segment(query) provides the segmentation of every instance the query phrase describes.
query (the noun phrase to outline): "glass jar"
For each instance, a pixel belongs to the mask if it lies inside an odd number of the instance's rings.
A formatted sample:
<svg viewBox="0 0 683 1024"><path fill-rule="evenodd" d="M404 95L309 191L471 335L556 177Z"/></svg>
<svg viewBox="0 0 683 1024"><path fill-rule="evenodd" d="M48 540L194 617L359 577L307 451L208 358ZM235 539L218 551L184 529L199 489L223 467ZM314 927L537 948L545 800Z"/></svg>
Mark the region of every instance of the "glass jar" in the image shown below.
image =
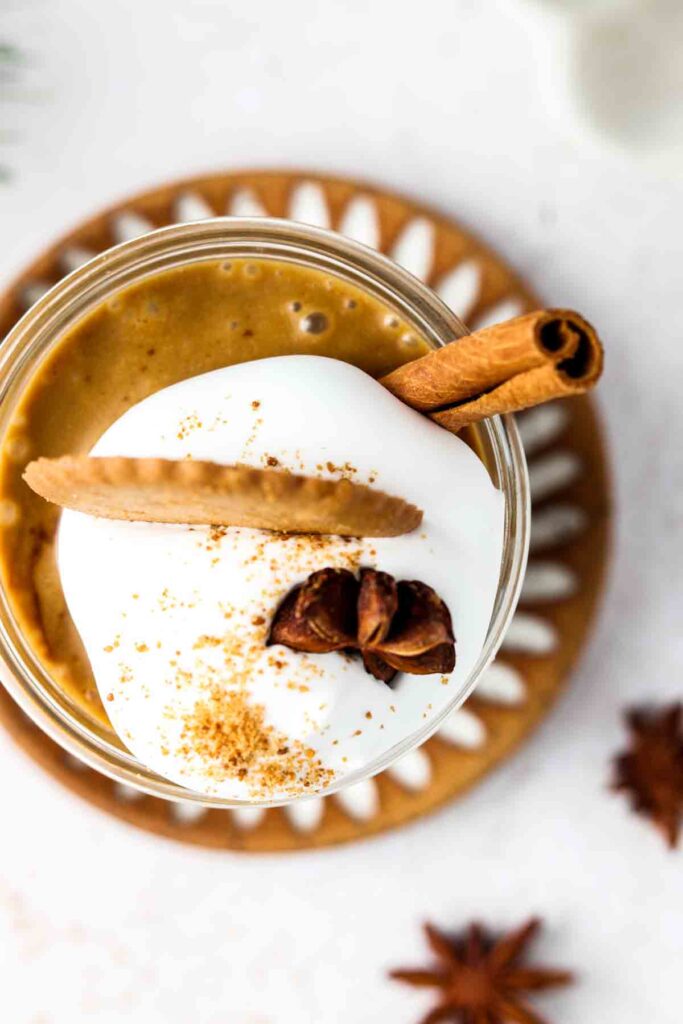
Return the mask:
<svg viewBox="0 0 683 1024"><path fill-rule="evenodd" d="M148 275L196 261L229 258L276 259L327 272L354 284L396 311L431 345L438 347L468 332L461 322L428 287L383 255L335 233L287 221L264 218L221 218L163 228L104 252L57 284L32 307L6 338L0 356L0 437L4 436L15 406L40 362L83 315L121 289ZM123 747L113 732L79 707L64 693L39 661L15 619L4 587L0 587L0 680L32 720L68 752L117 781L161 798L189 801L215 807L239 806L240 802L203 796L171 783L148 769ZM473 443L505 500L504 543L497 594L485 642L476 666L450 702L421 728L363 768L325 790L325 795L377 773L426 739L467 698L498 649L516 606L526 564L529 528L529 497L525 459L513 417L487 419L473 430ZM284 802L262 800L264 806Z"/></svg>

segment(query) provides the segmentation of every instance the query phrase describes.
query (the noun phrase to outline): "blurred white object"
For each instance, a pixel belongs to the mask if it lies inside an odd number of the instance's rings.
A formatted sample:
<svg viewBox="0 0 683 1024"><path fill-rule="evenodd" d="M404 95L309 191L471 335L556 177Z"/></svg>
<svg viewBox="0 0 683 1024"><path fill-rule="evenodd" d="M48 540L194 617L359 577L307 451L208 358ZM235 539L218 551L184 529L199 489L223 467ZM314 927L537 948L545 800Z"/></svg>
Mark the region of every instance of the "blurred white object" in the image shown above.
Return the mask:
<svg viewBox="0 0 683 1024"><path fill-rule="evenodd" d="M546 90L550 99L559 102L561 116L591 134L593 138L650 161L668 164L683 157L683 3L679 0L520 0L521 6L544 37L537 51L546 58Z"/></svg>

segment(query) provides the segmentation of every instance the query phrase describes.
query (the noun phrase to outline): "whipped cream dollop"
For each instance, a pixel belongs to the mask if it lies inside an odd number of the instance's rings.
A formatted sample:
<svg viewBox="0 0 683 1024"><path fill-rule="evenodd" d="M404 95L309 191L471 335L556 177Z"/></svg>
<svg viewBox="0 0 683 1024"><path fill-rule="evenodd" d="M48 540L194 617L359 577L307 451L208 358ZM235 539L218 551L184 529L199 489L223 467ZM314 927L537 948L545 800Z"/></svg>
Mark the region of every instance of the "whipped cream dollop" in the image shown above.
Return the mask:
<svg viewBox="0 0 683 1024"><path fill-rule="evenodd" d="M287 536L260 530L116 522L65 510L58 536L58 562L67 605L85 646L104 706L120 739L148 769L201 794L245 801L283 800L320 791L366 765L428 724L458 692L479 657L494 604L503 547L504 501L481 462L465 443L399 401L363 371L334 359L287 355L224 368L169 386L131 408L105 432L92 451L92 455L211 460L223 464L243 463L336 479L344 476L406 499L425 511L419 529L394 539ZM372 566L405 580L419 580L435 589L450 609L456 640L456 666L450 675L399 675L389 687L366 673L360 658L338 653L308 654L265 643L273 614L286 593L313 572L329 566L351 569Z"/></svg>

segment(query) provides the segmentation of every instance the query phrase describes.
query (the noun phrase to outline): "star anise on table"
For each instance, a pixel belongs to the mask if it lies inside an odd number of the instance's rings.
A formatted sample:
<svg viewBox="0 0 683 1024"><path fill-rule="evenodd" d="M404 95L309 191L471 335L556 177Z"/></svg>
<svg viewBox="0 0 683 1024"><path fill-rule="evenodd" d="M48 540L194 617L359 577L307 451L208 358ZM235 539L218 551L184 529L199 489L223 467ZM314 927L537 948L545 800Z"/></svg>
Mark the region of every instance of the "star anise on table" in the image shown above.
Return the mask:
<svg viewBox="0 0 683 1024"><path fill-rule="evenodd" d="M677 845L683 818L683 704L676 703L659 709L635 708L625 714L631 738L631 748L615 758L615 776L611 788L630 794L632 806L635 812L649 818L663 833L670 847Z"/></svg>
<svg viewBox="0 0 683 1024"><path fill-rule="evenodd" d="M455 643L449 609L432 588L419 581L397 581L390 574L371 569L361 569L359 581L350 570L326 568L313 573L300 585L291 590L276 611L271 627L268 643L285 645L295 650L311 653L324 653L334 651L360 651L366 671L388 684L399 671L414 674L449 673L455 666Z"/></svg>
<svg viewBox="0 0 683 1024"><path fill-rule="evenodd" d="M427 941L438 962L432 969L398 969L390 972L390 977L417 987L427 987L439 990L439 1002L419 1024L438 1024L443 1021L458 1024L544 1024L544 1020L528 1006L522 994L568 984L574 979L570 972L548 968L527 966L521 963L528 945L540 927L539 919L531 919L521 927L500 938L494 938L481 925L471 923L464 934L453 936L445 934L430 924L424 925Z"/></svg>

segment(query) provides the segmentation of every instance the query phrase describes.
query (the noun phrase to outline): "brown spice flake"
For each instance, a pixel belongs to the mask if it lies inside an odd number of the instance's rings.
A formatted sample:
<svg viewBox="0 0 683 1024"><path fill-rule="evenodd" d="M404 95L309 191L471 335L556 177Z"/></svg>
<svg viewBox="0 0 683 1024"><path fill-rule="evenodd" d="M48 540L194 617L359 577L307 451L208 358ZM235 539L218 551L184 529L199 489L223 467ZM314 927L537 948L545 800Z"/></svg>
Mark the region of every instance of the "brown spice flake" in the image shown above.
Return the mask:
<svg viewBox="0 0 683 1024"><path fill-rule="evenodd" d="M193 647L194 650L198 650L206 648L211 648L220 647L224 642L224 638L212 635L203 634L194 642Z"/></svg>
<svg viewBox="0 0 683 1024"><path fill-rule="evenodd" d="M351 479L358 473L358 469L350 463L348 461L340 465L338 465L331 461L326 461L325 467L329 473L333 473L338 474L347 479Z"/></svg>
<svg viewBox="0 0 683 1024"><path fill-rule="evenodd" d="M180 420L176 437L179 439L184 439L193 431L202 428L203 424L201 420L197 415L193 413Z"/></svg>
<svg viewBox="0 0 683 1024"><path fill-rule="evenodd" d="M226 535L228 531L228 527L217 525L212 525L209 529L209 538L208 542L210 545L217 546ZM210 546L208 550L211 550Z"/></svg>

